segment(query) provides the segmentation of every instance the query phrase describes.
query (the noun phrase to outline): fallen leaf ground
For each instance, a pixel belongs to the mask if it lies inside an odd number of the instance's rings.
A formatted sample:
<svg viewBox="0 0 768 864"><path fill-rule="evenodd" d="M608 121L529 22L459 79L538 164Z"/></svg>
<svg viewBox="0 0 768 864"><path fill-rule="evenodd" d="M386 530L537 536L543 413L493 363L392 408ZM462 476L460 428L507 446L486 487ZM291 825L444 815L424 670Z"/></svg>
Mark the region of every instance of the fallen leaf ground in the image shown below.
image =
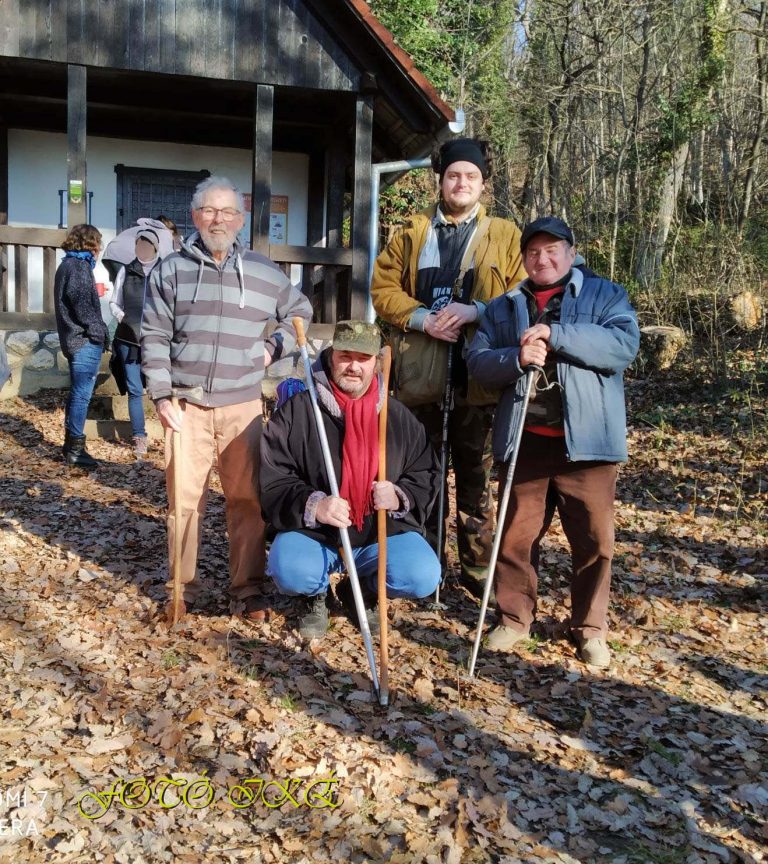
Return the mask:
<svg viewBox="0 0 768 864"><path fill-rule="evenodd" d="M768 693L767 432L765 385L714 391L682 377L629 382L632 462L621 473L611 642L615 661L606 673L583 667L565 636L568 558L559 528L544 543L539 621L532 639L510 657L481 653L476 681L464 676L479 604L450 580L443 613L404 600L391 604L391 705L384 710L371 701L364 651L349 621L338 617L324 642L303 646L294 631L291 604L277 599L274 617L264 627L245 624L229 616L222 498L212 494L200 562L209 593L176 633L159 621L165 568L164 485L159 452L137 465L127 447L102 441L90 448L105 465L91 474L63 469L59 453L63 415L60 393L0 403L0 656L3 668L1 741L0 860L16 862L414 862L590 862L679 864L768 861Z"/></svg>

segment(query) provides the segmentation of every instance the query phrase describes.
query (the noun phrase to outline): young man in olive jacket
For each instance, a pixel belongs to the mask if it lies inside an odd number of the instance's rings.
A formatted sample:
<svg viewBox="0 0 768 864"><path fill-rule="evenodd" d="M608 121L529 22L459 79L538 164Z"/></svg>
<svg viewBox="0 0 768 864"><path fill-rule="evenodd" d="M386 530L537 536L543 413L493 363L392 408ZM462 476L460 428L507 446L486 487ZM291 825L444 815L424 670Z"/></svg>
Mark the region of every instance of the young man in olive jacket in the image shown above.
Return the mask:
<svg viewBox="0 0 768 864"><path fill-rule="evenodd" d="M487 217L480 198L492 167L487 143L473 139L455 139L444 144L432 161L440 182L440 199L436 204L407 220L376 260L371 290L374 307L380 318L402 331L420 331L449 345L453 353L454 402L449 415L448 444L455 477L458 544L462 583L480 595L493 541L494 515L490 484L490 435L497 394L483 390L469 377L462 355L463 340L469 342L490 300L504 293L525 276L519 246L520 232L511 221ZM439 399L432 404L415 405L412 410L424 424L438 453L441 447L443 410ZM430 541L436 545L438 514L435 506L428 527ZM466 268L460 285L456 284L464 264ZM469 248L471 261L462 261Z"/></svg>

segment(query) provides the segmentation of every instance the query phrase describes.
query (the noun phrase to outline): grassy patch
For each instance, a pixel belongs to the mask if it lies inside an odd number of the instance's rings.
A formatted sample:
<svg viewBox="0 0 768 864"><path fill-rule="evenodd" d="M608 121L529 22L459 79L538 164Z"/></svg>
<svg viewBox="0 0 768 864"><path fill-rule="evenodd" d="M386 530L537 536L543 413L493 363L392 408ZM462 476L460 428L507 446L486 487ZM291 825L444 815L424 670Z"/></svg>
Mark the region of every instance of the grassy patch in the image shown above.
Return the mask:
<svg viewBox="0 0 768 864"><path fill-rule="evenodd" d="M681 754L666 747L657 740L652 738L646 738L644 742L649 751L655 753L667 761L676 766L684 760Z"/></svg>
<svg viewBox="0 0 768 864"><path fill-rule="evenodd" d="M282 708L291 712L296 710L298 706L298 702L292 694L287 693L280 697L278 701L278 705Z"/></svg>
<svg viewBox="0 0 768 864"><path fill-rule="evenodd" d="M173 649L168 649L161 655L161 662L164 669L167 670L173 669L179 667L186 658L184 654Z"/></svg>
<svg viewBox="0 0 768 864"><path fill-rule="evenodd" d="M397 752L412 754L416 751L416 744L405 737L399 736L391 741L392 748Z"/></svg>

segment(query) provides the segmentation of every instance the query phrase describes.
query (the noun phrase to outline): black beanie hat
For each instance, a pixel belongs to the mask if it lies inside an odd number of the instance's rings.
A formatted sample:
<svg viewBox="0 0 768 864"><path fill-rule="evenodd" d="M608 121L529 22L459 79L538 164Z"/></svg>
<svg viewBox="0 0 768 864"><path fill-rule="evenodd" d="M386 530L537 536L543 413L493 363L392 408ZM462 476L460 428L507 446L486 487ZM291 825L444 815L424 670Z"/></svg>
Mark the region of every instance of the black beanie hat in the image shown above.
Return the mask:
<svg viewBox="0 0 768 864"><path fill-rule="evenodd" d="M488 178L488 168L483 150L480 145L475 139L467 138L450 140L440 147L437 163L433 166L440 177L441 181L445 172L450 165L456 162L465 161L476 165L480 170L484 179Z"/></svg>

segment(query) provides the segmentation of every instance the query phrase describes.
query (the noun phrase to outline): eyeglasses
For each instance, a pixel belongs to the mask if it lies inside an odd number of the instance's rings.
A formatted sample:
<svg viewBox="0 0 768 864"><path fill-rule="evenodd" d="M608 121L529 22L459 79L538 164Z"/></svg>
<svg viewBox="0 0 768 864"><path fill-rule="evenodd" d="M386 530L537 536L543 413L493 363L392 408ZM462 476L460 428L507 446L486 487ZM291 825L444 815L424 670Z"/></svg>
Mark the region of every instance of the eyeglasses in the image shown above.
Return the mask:
<svg viewBox="0 0 768 864"><path fill-rule="evenodd" d="M205 219L210 220L214 219L217 214L221 214L221 218L226 222L231 222L241 215L241 211L233 208L216 208L208 206L196 208L197 210Z"/></svg>

